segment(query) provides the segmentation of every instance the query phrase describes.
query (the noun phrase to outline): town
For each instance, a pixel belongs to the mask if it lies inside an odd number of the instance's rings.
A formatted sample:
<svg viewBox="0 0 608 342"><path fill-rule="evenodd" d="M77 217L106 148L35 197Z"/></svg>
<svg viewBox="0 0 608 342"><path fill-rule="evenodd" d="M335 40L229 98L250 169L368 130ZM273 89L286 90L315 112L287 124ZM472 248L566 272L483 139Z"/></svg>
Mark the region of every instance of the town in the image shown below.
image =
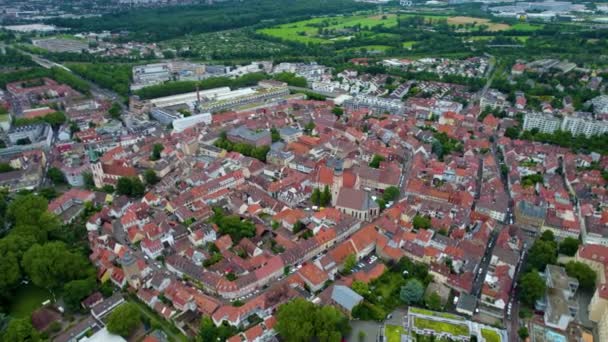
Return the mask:
<svg viewBox="0 0 608 342"><path fill-rule="evenodd" d="M2 45L0 59L7 62L0 74L0 270L1 341L227 341L232 342L321 341L397 342L404 341L608 341L608 121L607 66L559 57L502 56L483 51L471 56L358 54L338 65L323 58L312 60L249 59L238 62L189 60L152 43L125 40L125 32L86 33L72 38L36 34L29 44ZM108 71L89 63L56 59L69 54L121 59ZM490 11L516 11L518 5L492 7Z"/></svg>

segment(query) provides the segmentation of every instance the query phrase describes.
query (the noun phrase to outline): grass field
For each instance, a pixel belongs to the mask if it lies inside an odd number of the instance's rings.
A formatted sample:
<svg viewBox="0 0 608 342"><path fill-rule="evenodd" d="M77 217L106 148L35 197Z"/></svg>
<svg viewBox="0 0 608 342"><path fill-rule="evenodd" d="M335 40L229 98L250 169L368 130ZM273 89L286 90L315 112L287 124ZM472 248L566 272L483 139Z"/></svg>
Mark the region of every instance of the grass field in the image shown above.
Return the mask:
<svg viewBox="0 0 608 342"><path fill-rule="evenodd" d="M390 325L386 325L385 330L385 335L387 342L400 342L401 340L401 336L404 332L404 330L402 326Z"/></svg>
<svg viewBox="0 0 608 342"><path fill-rule="evenodd" d="M428 329L433 330L437 332L444 333L448 333L454 336L469 336L469 330L466 325L456 324L432 320L416 317L414 320L414 324L417 328L422 329Z"/></svg>
<svg viewBox="0 0 608 342"><path fill-rule="evenodd" d="M485 340L487 342L501 342L501 338L494 330L482 328L481 331L482 336Z"/></svg>
<svg viewBox="0 0 608 342"><path fill-rule="evenodd" d="M442 317L457 320L464 320L464 318L453 314L441 312L439 312L423 309L422 308L410 307L410 311L416 313L431 316Z"/></svg>
<svg viewBox="0 0 608 342"><path fill-rule="evenodd" d="M358 25L363 28L384 25L388 27L397 25L397 16L388 14L385 19L380 16L359 15L338 17L327 17L317 18L285 24L258 30L257 32L271 36L287 40L295 41L303 43L331 43L331 39L319 36L319 28L330 30L341 30Z"/></svg>
<svg viewBox="0 0 608 342"><path fill-rule="evenodd" d="M409 49L411 49L416 42L417 41L405 41L407 42L403 42L403 47Z"/></svg>
<svg viewBox="0 0 608 342"><path fill-rule="evenodd" d="M43 302L51 298L51 295L48 290L36 286L31 283L27 285L19 286L11 301L11 305L9 311L10 316L17 318L22 318L29 317L33 311L41 307Z"/></svg>

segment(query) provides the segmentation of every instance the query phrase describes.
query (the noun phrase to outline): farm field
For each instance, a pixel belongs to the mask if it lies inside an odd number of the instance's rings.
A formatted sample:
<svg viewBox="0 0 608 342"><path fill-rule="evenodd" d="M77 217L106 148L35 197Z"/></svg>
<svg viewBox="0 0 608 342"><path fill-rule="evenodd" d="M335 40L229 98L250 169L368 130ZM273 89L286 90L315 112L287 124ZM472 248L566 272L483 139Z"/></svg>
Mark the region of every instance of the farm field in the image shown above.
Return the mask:
<svg viewBox="0 0 608 342"><path fill-rule="evenodd" d="M493 32L510 30L511 26L510 25L501 23L493 23L488 19L471 17L463 16L455 16L453 17L448 17L447 20L448 24L453 25L464 25L469 24L484 25L488 26L488 30Z"/></svg>
<svg viewBox="0 0 608 342"><path fill-rule="evenodd" d="M258 30L257 32L274 37L302 43L318 43L323 44L332 42L332 38L321 36L319 33L320 29L330 31L342 31L354 26L360 25L363 30L366 27L372 27L382 25L389 27L397 25L397 16L393 14L389 14L384 16L373 15L361 15L337 17L322 17L275 26Z"/></svg>

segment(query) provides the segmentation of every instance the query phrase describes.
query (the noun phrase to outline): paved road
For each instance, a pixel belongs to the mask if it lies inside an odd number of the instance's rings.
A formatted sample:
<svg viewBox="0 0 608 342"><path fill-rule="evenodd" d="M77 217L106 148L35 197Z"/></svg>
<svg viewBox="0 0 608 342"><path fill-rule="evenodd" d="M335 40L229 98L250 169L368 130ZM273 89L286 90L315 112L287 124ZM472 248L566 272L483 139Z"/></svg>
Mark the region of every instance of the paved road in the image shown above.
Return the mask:
<svg viewBox="0 0 608 342"><path fill-rule="evenodd" d="M493 71L494 73L495 64L494 60L490 54L491 57L487 73L488 76L487 81L482 90L473 95L473 96L465 108L464 107L463 113L466 113L478 100L484 96L490 87L494 77Z"/></svg>

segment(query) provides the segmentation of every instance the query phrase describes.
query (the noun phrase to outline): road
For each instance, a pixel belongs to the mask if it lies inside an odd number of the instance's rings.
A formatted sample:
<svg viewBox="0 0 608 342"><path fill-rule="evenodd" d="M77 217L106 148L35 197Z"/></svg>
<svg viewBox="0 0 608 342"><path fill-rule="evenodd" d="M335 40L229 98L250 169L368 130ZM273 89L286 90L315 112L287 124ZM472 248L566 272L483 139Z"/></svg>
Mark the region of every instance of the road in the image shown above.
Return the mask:
<svg viewBox="0 0 608 342"><path fill-rule="evenodd" d="M487 73L488 76L487 81L483 88L473 96L467 105L462 112L467 113L473 105L477 103L486 93L490 87L492 83L494 76L494 72L495 64L493 56L489 55L490 57L490 61Z"/></svg>

